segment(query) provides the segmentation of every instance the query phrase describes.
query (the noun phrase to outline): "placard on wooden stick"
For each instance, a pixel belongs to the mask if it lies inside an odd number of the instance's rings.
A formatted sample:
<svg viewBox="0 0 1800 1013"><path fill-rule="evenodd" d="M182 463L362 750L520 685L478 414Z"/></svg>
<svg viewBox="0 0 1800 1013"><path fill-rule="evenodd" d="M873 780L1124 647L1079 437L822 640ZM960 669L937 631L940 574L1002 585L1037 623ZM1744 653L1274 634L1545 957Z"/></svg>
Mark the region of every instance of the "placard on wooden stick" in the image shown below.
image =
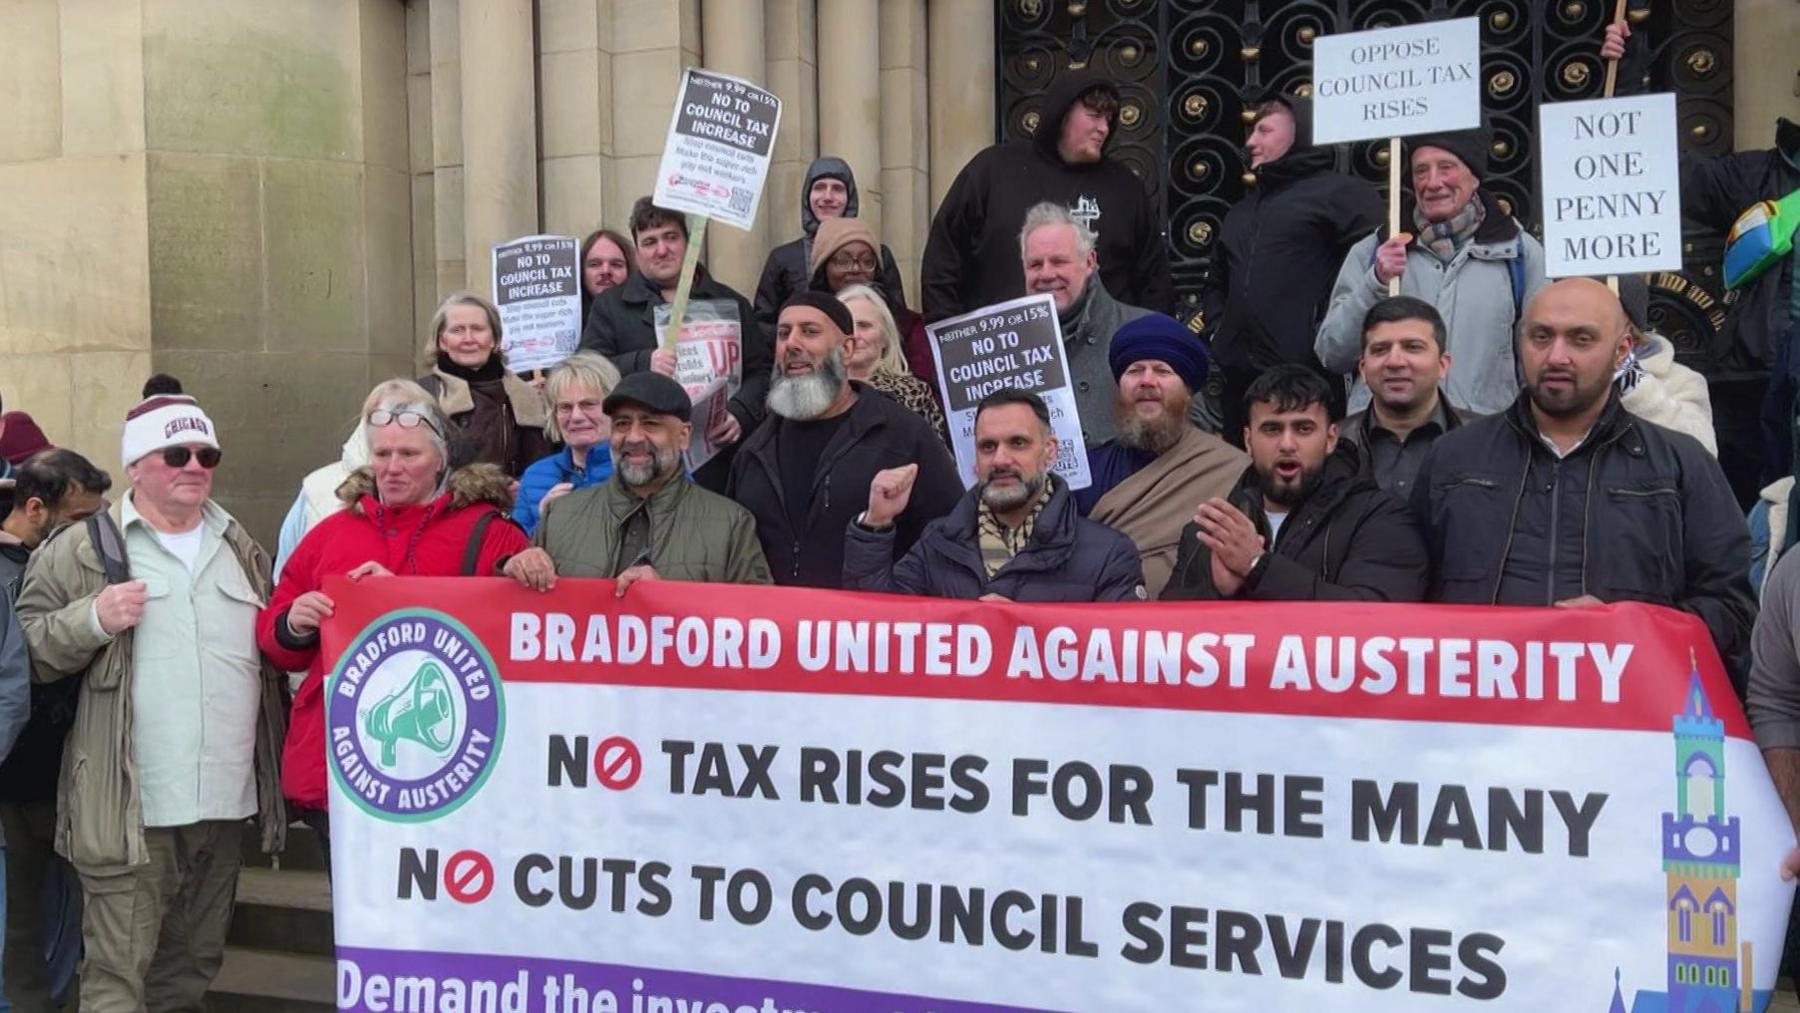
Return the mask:
<svg viewBox="0 0 1800 1013"><path fill-rule="evenodd" d="M1539 108L1539 163L1541 168L1546 274L1551 277L1616 275L1682 268L1676 101L1671 93L1633 97L1547 104Z"/></svg>

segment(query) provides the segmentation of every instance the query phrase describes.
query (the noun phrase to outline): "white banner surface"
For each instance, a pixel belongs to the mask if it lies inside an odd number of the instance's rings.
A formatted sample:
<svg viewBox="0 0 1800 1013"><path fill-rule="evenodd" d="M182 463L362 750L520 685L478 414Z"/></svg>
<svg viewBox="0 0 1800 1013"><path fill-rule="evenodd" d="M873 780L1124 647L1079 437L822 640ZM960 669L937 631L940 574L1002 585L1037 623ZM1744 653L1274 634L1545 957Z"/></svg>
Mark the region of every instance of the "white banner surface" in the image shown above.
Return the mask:
<svg viewBox="0 0 1800 1013"><path fill-rule="evenodd" d="M1635 97L1546 104L1539 107L1539 162L1542 173L1546 266L1549 277L1621 274L1682 269L1682 255L1676 100L1671 93Z"/></svg>
<svg viewBox="0 0 1800 1013"><path fill-rule="evenodd" d="M1450 131L1480 126L1480 19L1471 17L1366 31L1319 36L1314 42L1314 144L1325 144Z"/></svg>

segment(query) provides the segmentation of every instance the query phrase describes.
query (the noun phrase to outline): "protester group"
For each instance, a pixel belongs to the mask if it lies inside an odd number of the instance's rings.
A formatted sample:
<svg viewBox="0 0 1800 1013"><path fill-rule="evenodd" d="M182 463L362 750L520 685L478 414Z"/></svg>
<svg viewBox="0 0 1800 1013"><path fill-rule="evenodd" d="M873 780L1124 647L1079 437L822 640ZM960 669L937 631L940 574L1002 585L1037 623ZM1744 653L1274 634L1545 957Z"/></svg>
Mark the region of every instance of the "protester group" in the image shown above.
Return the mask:
<svg viewBox="0 0 1800 1013"><path fill-rule="evenodd" d="M1800 338L1800 298L1791 257L1731 305L1725 332L1748 358L1772 368L1769 435L1732 433L1762 470L1733 484L1720 464L1708 386L1652 328L1643 278L1547 280L1543 248L1485 186L1495 136L1486 128L1406 139L1406 232L1386 234L1381 195L1312 138L1310 102L1284 94L1257 105L1246 145L1254 186L1224 219L1193 325L1178 321L1160 217L1138 178L1107 151L1119 128L1119 88L1090 70L1060 75L1033 140L988 147L965 166L934 214L914 303L889 248L858 214L858 183L842 158L820 157L804 176L799 238L775 248L749 297L698 268L690 299L727 305L741 323L742 383L705 433L725 450L693 469L684 455L698 419L655 316L676 294L690 236L687 217L641 198L621 230L597 229L580 244L584 323L578 352L544 372L510 372L494 303L466 291L445 299L423 334L423 376L386 380L369 392L337 459L305 476L271 557L211 495L216 469L233 467L231 440L174 378L156 376L124 420L119 473L60 448L16 411L0 431L10 506L0 527L0 785L6 908L3 1011L59 1009L78 955L81 1010L197 1010L223 958L246 819L258 821L262 849L278 853L291 819L330 839L322 694L334 660L319 647L332 577L504 577L551 596L561 578L612 578L618 597L645 579L765 584L1026 603L1200 600L1428 602L1579 608L1645 601L1696 615L1746 693L1750 717L1790 812L1800 809L1800 554L1789 554L1793 343ZM1037 293L1053 300L1092 484L1078 490L1059 475L1051 411L1037 394L1003 387L979 403L971 476L954 459L927 324ZM1682 159L1682 203L1694 220L1727 226L1746 206L1800 189L1800 126L1782 120L1775 149ZM1629 33L1612 29L1604 52L1616 56Z"/></svg>

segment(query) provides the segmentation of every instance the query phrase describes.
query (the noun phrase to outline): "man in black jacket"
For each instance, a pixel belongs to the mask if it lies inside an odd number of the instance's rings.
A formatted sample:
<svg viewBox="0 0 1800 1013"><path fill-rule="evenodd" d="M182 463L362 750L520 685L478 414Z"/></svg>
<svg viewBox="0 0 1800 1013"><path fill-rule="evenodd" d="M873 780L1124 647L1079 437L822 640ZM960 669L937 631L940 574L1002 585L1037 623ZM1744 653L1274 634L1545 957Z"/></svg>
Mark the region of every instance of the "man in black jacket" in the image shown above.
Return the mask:
<svg viewBox="0 0 1800 1013"><path fill-rule="evenodd" d="M1343 420L1339 436L1361 450L1364 467L1382 488L1403 499L1408 497L1420 466L1436 438L1460 426L1466 417L1443 396L1440 386L1451 365L1443 319L1431 304L1409 296L1392 296L1377 302L1363 319L1363 352L1357 370L1372 396L1368 408Z"/></svg>
<svg viewBox="0 0 1800 1013"><path fill-rule="evenodd" d="M1413 510L1427 530L1434 573L1430 598L1440 602L1582 607L1629 599L1675 607L1701 617L1728 665L1747 645L1755 609L1748 581L1749 535L1719 465L1694 438L1643 421L1623 409L1611 379L1627 352L1628 323L1618 299L1596 280L1576 278L1550 284L1526 307L1517 344L1525 389L1508 412L1475 421L1439 438L1421 468L1412 496Z"/></svg>
<svg viewBox="0 0 1800 1013"><path fill-rule="evenodd" d="M1214 361L1224 370L1223 431L1234 442L1244 427L1243 394L1262 371L1282 363L1298 363L1324 372L1313 350L1314 336L1323 318L1339 268L1351 246L1378 227L1383 217L1380 194L1366 181L1336 171L1334 148L1314 146L1311 101L1282 95L1259 105L1247 146L1256 183L1224 219L1201 294L1205 326Z"/></svg>
<svg viewBox="0 0 1800 1013"><path fill-rule="evenodd" d="M906 511L897 519L897 538L903 550L910 546L927 523L950 511L964 490L951 456L923 417L856 381L848 380L842 350L855 325L847 306L826 293L804 291L793 296L778 318L775 374L769 387L767 419L751 434L732 463L728 495L751 512L775 583L830 588L843 584L845 527L866 508L871 481L878 472L911 464L919 467L918 486Z"/></svg>
<svg viewBox="0 0 1800 1013"><path fill-rule="evenodd" d="M1125 535L1082 517L1066 484L1051 471L1059 449L1047 407L1035 393L1005 387L983 398L977 407L974 434L978 483L949 515L932 522L897 565L894 558L895 519L907 508L918 472L916 464L879 472L872 481L866 511L852 522L846 534L844 587L848 589L991 601L1078 602L1144 600L1146 594L1137 548Z"/></svg>
<svg viewBox="0 0 1800 1013"><path fill-rule="evenodd" d="M1141 181L1124 163L1103 154L1118 126L1119 91L1116 86L1088 69L1066 73L1052 87L1042 106L1041 119L1032 140L993 145L980 152L959 172L933 218L922 262L923 309L927 321L939 320L1016 297L1024 288L1018 245L1019 231L1028 208L1047 200L1067 207L1099 237L1098 254L1102 284L1121 302L1172 314L1174 297L1161 221Z"/></svg>
<svg viewBox="0 0 1800 1013"><path fill-rule="evenodd" d="M1243 435L1252 462L1229 497L1206 500L1183 532L1175 569L1161 599L1346 600L1418 601L1425 590L1428 562L1424 542L1405 504L1379 488L1361 468L1355 446L1340 440L1327 412L1328 381L1307 367L1291 364L1274 367L1257 380L1246 394L1249 424Z"/></svg>
<svg viewBox="0 0 1800 1013"><path fill-rule="evenodd" d="M624 376L649 369L673 378L676 374L676 353L659 346L655 323L655 308L673 301L688 243L687 221L682 214L653 205L651 197L642 197L634 205L629 223L639 272L595 299L586 320L580 347L606 355ZM719 444L734 444L763 418L772 360L770 338L756 326L751 304L740 294L707 274L703 265L697 265L689 302L721 301L730 303L737 315L742 351L742 385L729 404L729 417L722 419L709 435ZM725 460L716 465L703 468L697 478L711 489L723 487Z"/></svg>

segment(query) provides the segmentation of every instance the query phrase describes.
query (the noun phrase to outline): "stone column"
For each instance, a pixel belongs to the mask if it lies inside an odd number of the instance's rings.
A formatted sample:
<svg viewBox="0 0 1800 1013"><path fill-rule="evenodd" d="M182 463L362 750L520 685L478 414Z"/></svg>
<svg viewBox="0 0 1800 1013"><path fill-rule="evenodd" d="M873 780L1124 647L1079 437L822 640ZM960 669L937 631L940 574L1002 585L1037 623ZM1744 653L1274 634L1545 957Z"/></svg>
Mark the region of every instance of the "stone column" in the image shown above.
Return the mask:
<svg viewBox="0 0 1800 1013"><path fill-rule="evenodd" d="M859 215L879 234L882 228L881 119L881 52L879 0L833 0L818 6L818 29L820 154L842 157L850 164L859 188Z"/></svg>
<svg viewBox="0 0 1800 1013"><path fill-rule="evenodd" d="M499 243L538 230L538 173L533 14L532 0L460 0L459 18L464 179L464 244L468 289L486 294L491 288L491 247Z"/></svg>
<svg viewBox="0 0 1800 1013"><path fill-rule="evenodd" d="M954 178L972 156L996 140L994 6L984 0L934 0L929 6L929 91L931 107L930 136L930 187L932 207L938 206Z"/></svg>
<svg viewBox="0 0 1800 1013"><path fill-rule="evenodd" d="M761 3L754 0L703 0L701 20L704 67L767 86L765 55L764 11ZM752 229L746 231L715 222L708 230L707 265L709 272L747 297L753 297L768 246L765 227L770 201L765 193Z"/></svg>
<svg viewBox="0 0 1800 1013"><path fill-rule="evenodd" d="M883 221L882 240L890 247L901 270L908 305L920 307L919 263L929 224L929 122L932 116L928 100L926 43L927 0L881 0L881 136Z"/></svg>
<svg viewBox="0 0 1800 1013"><path fill-rule="evenodd" d="M1735 68L1733 81L1735 149L1740 150L1761 150L1773 146L1776 119L1781 116L1800 120L1800 46L1800 19L1791 0L1739 0L1733 7Z"/></svg>

